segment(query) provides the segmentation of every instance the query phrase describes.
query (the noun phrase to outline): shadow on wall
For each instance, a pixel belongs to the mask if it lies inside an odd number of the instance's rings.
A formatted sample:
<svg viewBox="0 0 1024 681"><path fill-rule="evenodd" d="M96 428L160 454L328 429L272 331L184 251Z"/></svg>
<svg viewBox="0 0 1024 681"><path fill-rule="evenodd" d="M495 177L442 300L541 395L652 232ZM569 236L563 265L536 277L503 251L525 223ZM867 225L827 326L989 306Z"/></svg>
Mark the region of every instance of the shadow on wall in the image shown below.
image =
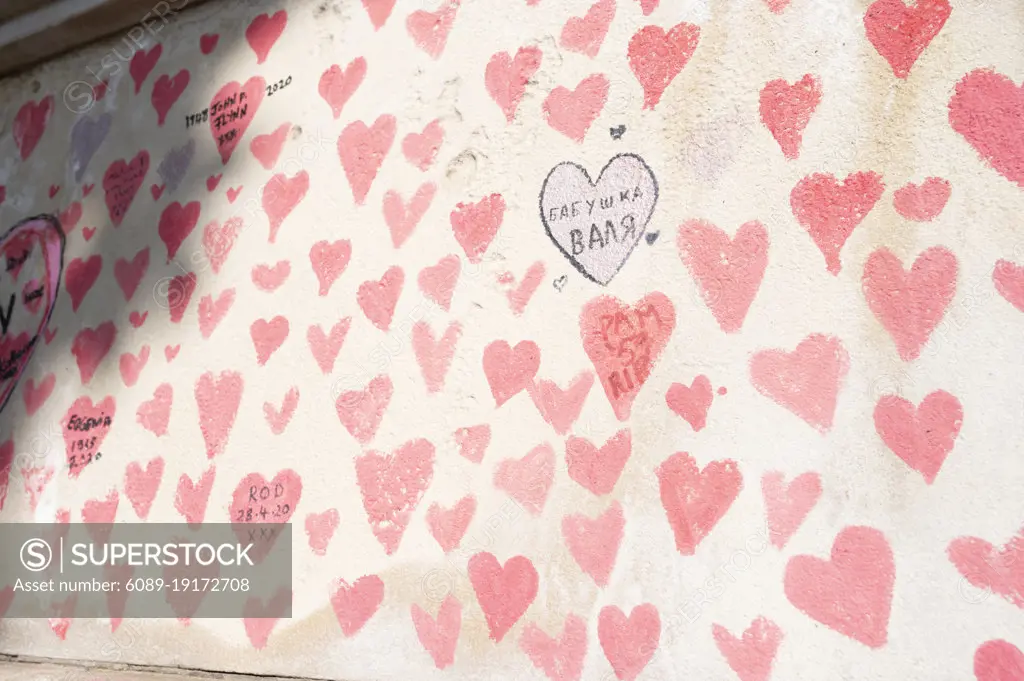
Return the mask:
<svg viewBox="0 0 1024 681"><path fill-rule="evenodd" d="M217 271L241 230L260 223L262 189L285 181L285 175L261 176L263 185L238 196L243 188L232 183L254 137L265 134L263 150L253 152L264 168L271 171L287 135L301 134L286 124L275 130L249 126L261 102L274 90L264 63L288 21L282 0L243 3L212 3L192 9L187 0L159 1L119 38L85 49L0 85L9 103L0 122L0 234L7 234L0 246L0 311L5 329L0 341L0 402L0 509L4 505L10 473L24 476L26 490L42 482L38 491L11 495L10 504L30 503L34 514L38 494L52 475L62 477L66 466L73 478L98 450L97 437L105 416L134 421L139 404L114 404L120 387L132 386L146 363L172 364L179 348L175 331L186 310L199 306L197 284L206 270ZM23 229L10 229L30 216L42 214L56 217L65 236L63 271L58 292L40 291L36 277L18 271L34 264ZM76 419L80 432L66 444L66 427ZM220 223L212 218L217 213L239 216ZM160 435L159 417L145 427ZM217 67L231 61L240 65L229 71ZM100 429L89 434L92 418ZM181 248L188 237L196 247Z"/></svg>

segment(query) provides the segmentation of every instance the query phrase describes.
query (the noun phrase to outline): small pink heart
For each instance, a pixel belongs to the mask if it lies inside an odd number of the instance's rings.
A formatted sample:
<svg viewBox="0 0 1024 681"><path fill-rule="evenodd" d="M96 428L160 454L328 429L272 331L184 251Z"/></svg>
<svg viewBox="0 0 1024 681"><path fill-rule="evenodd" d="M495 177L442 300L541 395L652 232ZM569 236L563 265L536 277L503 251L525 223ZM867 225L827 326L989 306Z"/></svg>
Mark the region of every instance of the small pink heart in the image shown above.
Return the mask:
<svg viewBox="0 0 1024 681"><path fill-rule="evenodd" d="M135 328L140 328L145 322L148 316L148 311L140 314L138 311L132 311L129 317L130 324Z"/></svg>
<svg viewBox="0 0 1024 681"><path fill-rule="evenodd" d="M168 363L170 363L177 355L180 350L180 343L179 345L171 346L169 345L165 347L165 356Z"/></svg>
<svg viewBox="0 0 1024 681"><path fill-rule="evenodd" d="M159 200L165 188L165 185L159 185L153 184L150 189L154 201Z"/></svg>
<svg viewBox="0 0 1024 681"><path fill-rule="evenodd" d="M83 186L83 197L85 197L89 195L93 189L94 188L94 184L87 184Z"/></svg>
<svg viewBox="0 0 1024 681"><path fill-rule="evenodd" d="M222 174L219 174L208 177L206 181L206 185L209 192L213 192L218 185L222 177Z"/></svg>
<svg viewBox="0 0 1024 681"><path fill-rule="evenodd" d="M229 188L226 193L229 201L229 203L233 203L242 190L244 186L239 186L236 188Z"/></svg>
<svg viewBox="0 0 1024 681"><path fill-rule="evenodd" d="M60 191L60 186L58 185L51 185L49 191L49 197L52 198Z"/></svg>
<svg viewBox="0 0 1024 681"><path fill-rule="evenodd" d="M83 235L85 241L89 242L98 229L94 227L84 227L82 231Z"/></svg>

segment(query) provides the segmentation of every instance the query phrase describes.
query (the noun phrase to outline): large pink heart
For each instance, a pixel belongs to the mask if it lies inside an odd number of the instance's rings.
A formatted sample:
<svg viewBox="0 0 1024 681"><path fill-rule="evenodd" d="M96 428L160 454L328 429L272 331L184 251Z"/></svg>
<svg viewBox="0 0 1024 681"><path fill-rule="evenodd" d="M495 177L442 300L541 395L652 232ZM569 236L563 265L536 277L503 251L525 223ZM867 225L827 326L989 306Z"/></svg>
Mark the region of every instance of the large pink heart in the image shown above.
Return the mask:
<svg viewBox="0 0 1024 681"><path fill-rule="evenodd" d="M0 267L0 325L0 413L5 406L27 366L55 305L62 272L65 237L58 220L51 216L38 216L21 221L0 238ZM24 282L33 282L29 287L24 286ZM43 305L37 304L40 298L44 301Z"/></svg>

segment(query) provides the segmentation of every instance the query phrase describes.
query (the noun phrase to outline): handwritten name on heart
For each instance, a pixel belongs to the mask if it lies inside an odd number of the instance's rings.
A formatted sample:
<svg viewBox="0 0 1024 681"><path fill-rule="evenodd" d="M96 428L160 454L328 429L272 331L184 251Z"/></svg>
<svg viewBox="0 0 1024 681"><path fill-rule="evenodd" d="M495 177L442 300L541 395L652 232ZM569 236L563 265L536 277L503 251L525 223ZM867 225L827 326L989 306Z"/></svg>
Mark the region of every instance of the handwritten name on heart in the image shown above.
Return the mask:
<svg viewBox="0 0 1024 681"><path fill-rule="evenodd" d="M28 364L54 308L59 289L63 263L65 238L58 221L53 217L41 216L20 222L0 239L0 337L0 413L9 399ZM18 280L23 271L28 272L25 281L32 285L18 285Z"/></svg>
<svg viewBox="0 0 1024 681"><path fill-rule="evenodd" d="M652 171L642 158L634 154L621 154L612 158L594 181L583 167L571 162L563 162L551 170L542 187L540 199L541 218L548 235L567 259L587 278L601 285L607 285L623 266L642 236L653 214L659 195L658 183Z"/></svg>

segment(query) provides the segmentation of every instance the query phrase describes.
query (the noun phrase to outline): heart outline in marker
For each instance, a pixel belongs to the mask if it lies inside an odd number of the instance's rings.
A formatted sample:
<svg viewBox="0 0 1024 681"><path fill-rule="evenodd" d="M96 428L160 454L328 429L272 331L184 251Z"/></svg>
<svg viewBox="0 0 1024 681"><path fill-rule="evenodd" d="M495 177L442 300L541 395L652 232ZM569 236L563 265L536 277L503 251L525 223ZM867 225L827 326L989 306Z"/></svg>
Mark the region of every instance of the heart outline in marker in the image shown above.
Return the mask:
<svg viewBox="0 0 1024 681"><path fill-rule="evenodd" d="M585 167L569 160L558 164L550 171L544 181L538 200L538 206L546 233L562 255L587 279L602 286L607 286L629 259L632 253L645 234L648 225L653 217L660 195L660 187L657 179L651 168L643 158L633 153L621 153L614 156L603 166L595 182ZM564 166L571 166L581 173L592 189L596 189L600 184L606 172L615 162L628 157L639 163L642 168L648 173L654 189L654 195L649 214L638 229L638 233L634 242L606 282L601 282L586 270L585 266L572 255L566 251L553 234L544 211L544 199L550 181L557 171Z"/></svg>
<svg viewBox="0 0 1024 681"><path fill-rule="evenodd" d="M7 385L0 384L0 414L14 392L34 353L36 342L45 330L55 307L61 284L64 265L64 255L66 238L58 218L52 215L42 214L21 220L0 238L1 247L25 234L39 240L45 260L46 283L50 291L50 296L46 303L46 310L31 341L31 348L19 362L15 372L7 381Z"/></svg>

